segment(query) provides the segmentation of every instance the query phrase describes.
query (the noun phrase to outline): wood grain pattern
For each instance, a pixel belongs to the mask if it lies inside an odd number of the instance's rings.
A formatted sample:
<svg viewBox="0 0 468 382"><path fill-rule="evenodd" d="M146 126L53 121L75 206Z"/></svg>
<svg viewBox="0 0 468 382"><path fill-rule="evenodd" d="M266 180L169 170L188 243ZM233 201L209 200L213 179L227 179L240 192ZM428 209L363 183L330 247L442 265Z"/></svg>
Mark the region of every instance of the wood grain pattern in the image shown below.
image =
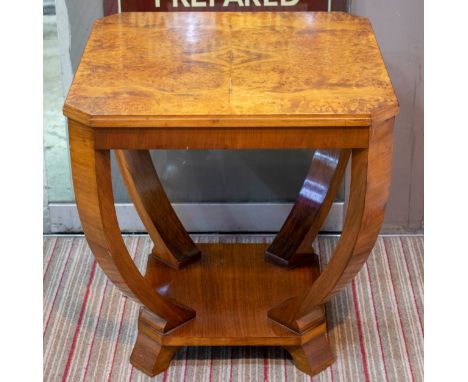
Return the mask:
<svg viewBox="0 0 468 382"><path fill-rule="evenodd" d="M309 375L315 375L332 364L335 360L335 356L332 352L328 343L325 332L312 338L309 342L302 345L296 346L285 346L285 349L289 352L293 359L295 366L300 370Z"/></svg>
<svg viewBox="0 0 468 382"><path fill-rule="evenodd" d="M139 334L132 358L134 365L151 375L166 369L177 346L226 345L278 345L287 347L299 368L310 375L320 371L334 360L326 339L326 328L323 304L354 278L369 254L382 224L390 180L393 122L398 110L398 104L368 20L341 13L279 13L141 13L116 15L99 20L94 27L64 107L68 119L72 168L77 205L85 234L95 257L107 275L123 292L139 301L143 306L139 320ZM339 162L329 166L321 160L313 164L302 190L309 192L316 186L322 187L319 199L302 195L276 242L282 244L273 252L288 261L308 249L328 209L350 152L352 159L351 193L343 232L333 257L320 275L316 257L294 269L286 269L264 261L265 245L203 245L201 260L180 269L175 269L200 255L170 207L148 154L145 150L158 149L213 149L322 148ZM125 180L142 219L156 244L156 255L173 269L151 255L144 278L131 260L120 234L114 209L109 159L110 149L125 150L117 153Z"/></svg>
<svg viewBox="0 0 468 382"><path fill-rule="evenodd" d="M140 273L129 255L121 236L115 211L110 170L110 155L109 151L94 149L93 130L70 120L68 125L69 131L70 151L74 189L80 220L90 247L99 264L108 277L123 293L139 302L156 315L157 327L161 332L165 332L192 319L195 315L195 311L172 300L163 297L154 291L151 286Z"/></svg>
<svg viewBox="0 0 468 382"><path fill-rule="evenodd" d="M165 370L177 348L183 346L211 346L244 345L267 346L277 345L284 346L291 354L297 367L309 374L315 374L329 366L335 360L326 338L325 310L321 307L317 309L313 328L305 333L298 334L269 320L267 313L269 308L285 298L299 294L319 276L318 258L314 255L310 262L301 265L292 270L285 269L266 262L262 258L268 244L200 244L202 257L200 261L180 270L173 269L149 256L145 278L160 295L188 304L196 310L197 315L191 322L165 334L153 328L154 316L144 308L141 310L138 323L138 336L131 358L132 364L149 375L153 376Z"/></svg>
<svg viewBox="0 0 468 382"><path fill-rule="evenodd" d="M165 346L153 338L152 332L155 330L152 324L149 327L146 323L141 310L139 317L138 324L138 335L130 357L131 364L140 370L151 376L154 376L162 372L169 367L171 361L174 355L180 347L174 346Z"/></svg>
<svg viewBox="0 0 468 382"><path fill-rule="evenodd" d="M286 298L300 294L319 276L319 267L317 255L310 262L289 270L264 261L264 254L267 244L199 244L202 254L201 260L179 270L173 269L149 256L145 278L160 295L191 306L198 313L195 319L166 335L154 335L164 346L243 345L271 345L280 344L299 345L305 343L319 331L312 332L303 337L283 327L268 319L267 312L270 307L276 305ZM320 310L315 325L324 331L325 319L324 310ZM151 326L151 318L144 315L140 318L147 326Z"/></svg>
<svg viewBox="0 0 468 382"><path fill-rule="evenodd" d="M134 204L143 223L155 245L153 253L159 260L175 268L179 268L199 259L200 251L193 242L175 213L160 181L148 150L115 150L116 156L124 182Z"/></svg>
<svg viewBox="0 0 468 382"><path fill-rule="evenodd" d="M310 258L313 253L312 244L321 228L327 216L342 180L351 150L338 150L315 150L308 173L299 193L298 197L289 215L272 243L266 251L266 260L291 268Z"/></svg>
<svg viewBox="0 0 468 382"><path fill-rule="evenodd" d="M105 17L95 23L65 104L64 110L66 115L90 126L108 127L119 126L119 121L124 121L125 127L144 126L179 126L183 123L198 127L202 122L222 126L241 124L251 127L265 124L262 119L277 120L276 124L297 119L306 125L315 126L332 121L335 126L345 126L355 117L368 127L375 114L395 113L398 104L368 19L339 13L288 12L234 13L126 13Z"/></svg>
<svg viewBox="0 0 468 382"><path fill-rule="evenodd" d="M310 315L320 306L337 293L353 279L369 256L381 227L383 220L390 184L392 149L392 137L394 118L386 121L379 126L375 126L371 133L368 149L353 149L352 154L352 168L350 198L345 223L339 243L329 263L318 278L306 292L297 297L288 300L270 310L268 314L270 318L298 332L302 332L308 329L312 322Z"/></svg>
<svg viewBox="0 0 468 382"><path fill-rule="evenodd" d="M235 149L275 149L286 148L290 149L333 148L364 148L368 146L369 128L365 127L305 127L301 128L285 126L254 128L226 128L214 126L207 128L136 128L118 128L96 129L96 148L105 149Z"/></svg>

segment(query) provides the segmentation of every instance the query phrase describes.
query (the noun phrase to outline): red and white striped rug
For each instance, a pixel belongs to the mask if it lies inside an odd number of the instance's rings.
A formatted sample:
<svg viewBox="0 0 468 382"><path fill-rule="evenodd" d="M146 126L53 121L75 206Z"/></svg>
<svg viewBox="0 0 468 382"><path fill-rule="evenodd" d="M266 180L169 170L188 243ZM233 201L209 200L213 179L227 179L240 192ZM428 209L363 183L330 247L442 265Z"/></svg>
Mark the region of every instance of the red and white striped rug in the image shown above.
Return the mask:
<svg viewBox="0 0 468 382"><path fill-rule="evenodd" d="M44 241L44 381L191 381L196 382L253 381L377 381L423 381L423 236L380 237L369 260L353 283L326 305L331 345L337 356L335 364L312 379L295 368L287 353L280 348L268 347L197 347L181 348L167 372L152 379L132 367L128 361L135 338L138 305L121 294L107 279L96 264L83 236L47 236ZM152 245L148 236L126 236L125 241L131 253L141 270ZM194 237L197 242L227 241L232 242L257 242L270 241L272 237L244 236L199 236ZM337 238L321 236L315 246L321 254L321 261L325 264L337 242Z"/></svg>

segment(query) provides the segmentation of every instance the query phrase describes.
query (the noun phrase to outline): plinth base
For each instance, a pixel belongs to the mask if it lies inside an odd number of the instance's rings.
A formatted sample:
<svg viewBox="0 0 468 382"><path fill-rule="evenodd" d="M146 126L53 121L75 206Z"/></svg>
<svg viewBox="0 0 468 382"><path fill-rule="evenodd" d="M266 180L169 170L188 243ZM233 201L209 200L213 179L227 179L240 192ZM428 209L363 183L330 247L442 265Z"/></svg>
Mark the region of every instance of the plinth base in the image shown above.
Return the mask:
<svg viewBox="0 0 468 382"><path fill-rule="evenodd" d="M151 327L151 314L143 309L139 319L139 334L131 359L134 366L150 375L155 375L168 367L173 354L181 346L283 346L290 352L297 367L308 374L315 374L331 364L335 360L327 343L325 316L319 325L302 334L298 334L269 319L267 313L271 308L292 297L298 296L310 287L319 274L318 258L314 255L309 262L292 269L283 268L265 261L264 257L267 244L200 244L202 255L200 261L178 270L168 267L150 255L145 276L159 293L190 307L196 311L196 318L164 335Z"/></svg>

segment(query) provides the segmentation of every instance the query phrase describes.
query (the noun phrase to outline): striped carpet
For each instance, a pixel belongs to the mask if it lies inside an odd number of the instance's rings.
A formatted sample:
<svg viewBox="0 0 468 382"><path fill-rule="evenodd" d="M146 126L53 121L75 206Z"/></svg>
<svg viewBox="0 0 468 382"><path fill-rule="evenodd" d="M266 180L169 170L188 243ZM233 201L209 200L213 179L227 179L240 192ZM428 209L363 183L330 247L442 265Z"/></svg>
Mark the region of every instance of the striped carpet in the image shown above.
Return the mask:
<svg viewBox="0 0 468 382"><path fill-rule="evenodd" d="M128 360L136 336L137 304L123 297L106 278L96 264L83 237L77 236L49 236L44 238L44 381L191 381L195 382L212 381L360 381L423 381L423 237L380 237L369 260L353 283L327 305L327 315L331 345L337 356L335 364L312 379L295 368L286 352L280 348L244 347L198 347L182 348L177 354L170 368L163 374L151 379L132 367ZM125 241L140 270L152 245L147 236L126 236ZM259 242L271 240L268 236L216 237L199 235L195 237L197 242L227 241L232 242ZM317 246L322 256L321 262L325 264L337 241L337 237L319 237Z"/></svg>

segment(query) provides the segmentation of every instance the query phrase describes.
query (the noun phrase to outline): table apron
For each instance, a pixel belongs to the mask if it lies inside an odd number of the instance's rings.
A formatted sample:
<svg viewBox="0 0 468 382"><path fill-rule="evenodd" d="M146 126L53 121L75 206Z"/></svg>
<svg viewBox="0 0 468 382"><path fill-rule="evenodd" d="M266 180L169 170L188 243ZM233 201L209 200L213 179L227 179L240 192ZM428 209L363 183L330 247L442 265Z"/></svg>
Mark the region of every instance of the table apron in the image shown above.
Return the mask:
<svg viewBox="0 0 468 382"><path fill-rule="evenodd" d="M294 128L224 128L220 129L206 128L104 128L95 129L95 149L102 149L293 149L316 148L367 148L369 141L369 127L320 127L306 128L302 127Z"/></svg>

